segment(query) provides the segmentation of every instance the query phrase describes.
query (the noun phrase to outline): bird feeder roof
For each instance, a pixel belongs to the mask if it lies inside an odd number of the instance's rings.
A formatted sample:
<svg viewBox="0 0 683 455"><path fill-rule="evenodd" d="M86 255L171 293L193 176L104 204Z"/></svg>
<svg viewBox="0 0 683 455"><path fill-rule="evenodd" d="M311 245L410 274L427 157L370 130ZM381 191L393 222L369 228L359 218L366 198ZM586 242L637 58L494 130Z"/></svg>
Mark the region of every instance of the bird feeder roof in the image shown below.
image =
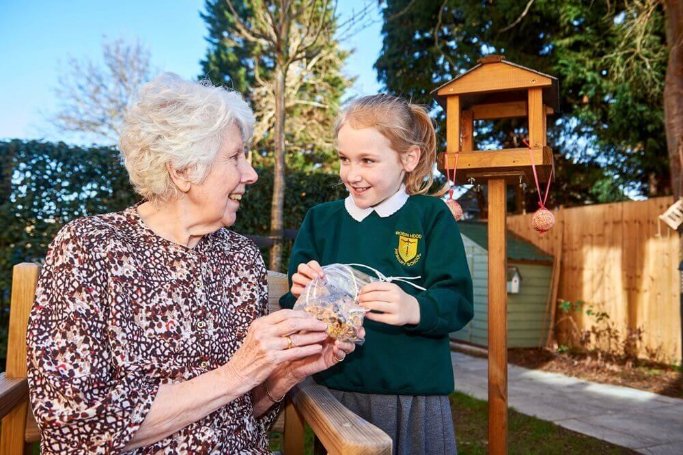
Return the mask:
<svg viewBox="0 0 683 455"><path fill-rule="evenodd" d="M559 112L559 86L557 78L505 60L504 56L494 55L480 58L477 65L431 92L441 106L445 108L447 96L456 95L460 97L460 104L462 109L467 109L475 105L527 100L527 90L530 88L543 87L543 104L552 108L555 112Z"/></svg>

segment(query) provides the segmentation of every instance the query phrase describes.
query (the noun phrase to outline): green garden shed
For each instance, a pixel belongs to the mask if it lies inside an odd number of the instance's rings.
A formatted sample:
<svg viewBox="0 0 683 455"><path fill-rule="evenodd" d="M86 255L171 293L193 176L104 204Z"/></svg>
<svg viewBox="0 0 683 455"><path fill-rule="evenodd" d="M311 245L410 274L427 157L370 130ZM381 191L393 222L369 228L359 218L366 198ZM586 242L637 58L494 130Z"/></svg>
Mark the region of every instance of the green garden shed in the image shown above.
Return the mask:
<svg viewBox="0 0 683 455"><path fill-rule="evenodd" d="M553 258L529 242L507 230L506 239L508 275L508 348L540 347L544 345L550 322L546 312L551 285ZM474 319L460 331L450 334L453 340L483 347L488 347L488 247L487 222L459 221L459 225L474 286Z"/></svg>

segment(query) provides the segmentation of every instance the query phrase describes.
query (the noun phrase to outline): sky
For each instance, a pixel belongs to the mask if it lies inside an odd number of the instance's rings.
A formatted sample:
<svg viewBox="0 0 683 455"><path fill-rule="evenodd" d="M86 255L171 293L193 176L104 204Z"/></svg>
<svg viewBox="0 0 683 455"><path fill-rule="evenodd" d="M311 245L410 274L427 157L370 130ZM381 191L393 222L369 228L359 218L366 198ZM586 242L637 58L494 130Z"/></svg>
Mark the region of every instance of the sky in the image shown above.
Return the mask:
<svg viewBox="0 0 683 455"><path fill-rule="evenodd" d="M130 43L138 41L150 50L152 66L162 71L171 71L189 79L195 79L201 72L199 61L205 56L207 28L200 15L204 8L204 0L0 0L0 140L15 139L34 139L61 140L67 138L53 129L47 119L58 108L54 90L69 58L101 61L101 50L103 39L121 39ZM350 96L376 93L380 88L373 66L381 48L380 15L374 0L340 0L338 10L341 21L369 4L371 13L366 27L344 40L341 46L356 50L347 61L344 71L347 76L358 76L357 82L346 94Z"/></svg>

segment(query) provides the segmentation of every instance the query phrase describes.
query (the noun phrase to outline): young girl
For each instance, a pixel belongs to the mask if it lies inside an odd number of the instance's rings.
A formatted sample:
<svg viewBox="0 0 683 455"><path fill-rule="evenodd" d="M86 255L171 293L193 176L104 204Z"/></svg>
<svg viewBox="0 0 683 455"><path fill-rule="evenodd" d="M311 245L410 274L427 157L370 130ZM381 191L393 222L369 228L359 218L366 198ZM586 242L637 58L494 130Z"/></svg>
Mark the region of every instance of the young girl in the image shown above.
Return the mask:
<svg viewBox="0 0 683 455"><path fill-rule="evenodd" d="M282 306L291 308L308 282L324 275L320 264L341 263L364 264L377 270L387 277L420 277L410 281L425 290L400 282L373 282L360 289L359 303L371 311L365 315L366 340L348 360L337 358L337 365L315 377L318 382L327 386L346 407L383 430L394 440L394 454L455 454L456 446L448 395L455 388L449 346L449 333L462 328L473 316L472 284L458 227L446 204L438 198L423 195L431 184L436 141L431 119L423 108L389 95L375 95L354 100L342 114L335 128L340 165L340 177L350 194L345 200L318 205L307 213L295 242L290 261L291 291L281 299Z"/></svg>

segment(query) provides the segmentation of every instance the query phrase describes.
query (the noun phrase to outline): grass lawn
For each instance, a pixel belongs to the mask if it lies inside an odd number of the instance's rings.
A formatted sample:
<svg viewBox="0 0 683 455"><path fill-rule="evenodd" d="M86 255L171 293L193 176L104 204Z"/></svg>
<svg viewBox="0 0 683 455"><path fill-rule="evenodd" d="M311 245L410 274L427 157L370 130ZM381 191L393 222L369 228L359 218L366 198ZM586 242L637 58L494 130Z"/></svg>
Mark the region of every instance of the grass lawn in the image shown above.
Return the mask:
<svg viewBox="0 0 683 455"><path fill-rule="evenodd" d="M519 413L511 408L508 413L508 451L510 455L521 454L635 454L636 452L563 428L552 423ZM475 399L461 393L455 392L449 396L454 421L459 455L470 455L487 454L488 425L488 411L487 402Z"/></svg>
<svg viewBox="0 0 683 455"><path fill-rule="evenodd" d="M508 415L508 451L509 455L520 454L563 454L635 454L636 452L566 429L549 422L525 415L510 409ZM454 420L459 455L486 455L488 443L488 411L487 402L475 399L461 393L455 392L449 396ZM306 428L306 455L312 454L312 431ZM271 435L271 450L279 450L279 435Z"/></svg>

